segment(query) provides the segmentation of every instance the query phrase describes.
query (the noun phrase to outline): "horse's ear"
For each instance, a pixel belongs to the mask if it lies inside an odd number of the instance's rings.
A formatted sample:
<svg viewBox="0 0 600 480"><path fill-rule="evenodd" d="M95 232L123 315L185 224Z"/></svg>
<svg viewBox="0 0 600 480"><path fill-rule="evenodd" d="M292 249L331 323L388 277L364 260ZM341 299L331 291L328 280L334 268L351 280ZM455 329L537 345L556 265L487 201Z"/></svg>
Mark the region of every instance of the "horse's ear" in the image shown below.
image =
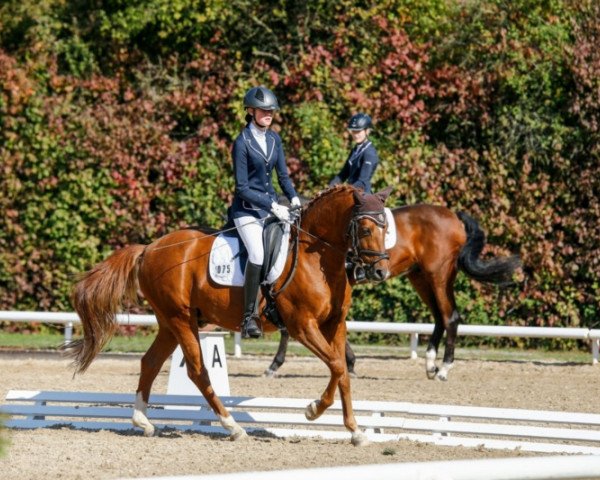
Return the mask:
<svg viewBox="0 0 600 480"><path fill-rule="evenodd" d="M393 189L393 186L389 186L384 189L374 194L381 200L384 203L391 193Z"/></svg>
<svg viewBox="0 0 600 480"><path fill-rule="evenodd" d="M353 194L355 202L355 205L360 206L361 206L365 203L364 194L364 189L354 188L353 190Z"/></svg>

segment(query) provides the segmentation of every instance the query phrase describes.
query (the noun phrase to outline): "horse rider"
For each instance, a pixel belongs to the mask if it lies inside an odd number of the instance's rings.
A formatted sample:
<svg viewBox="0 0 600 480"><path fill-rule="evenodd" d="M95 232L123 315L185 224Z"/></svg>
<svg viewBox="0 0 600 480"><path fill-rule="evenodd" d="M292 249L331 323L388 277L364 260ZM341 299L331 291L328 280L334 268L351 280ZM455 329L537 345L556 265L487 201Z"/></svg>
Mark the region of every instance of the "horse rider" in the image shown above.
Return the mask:
<svg viewBox="0 0 600 480"><path fill-rule="evenodd" d="M290 213L289 208L276 202L278 197L273 187L273 169L276 172L279 184L292 206L300 206L300 200L288 175L287 166L280 136L268 128L272 125L274 111L279 110L278 100L271 90L262 85L248 90L244 97L243 104L246 111L246 126L235 140L232 151L235 182L235 192L230 214L248 253L244 282L244 310L241 328L243 338L258 338L262 335L258 313L260 278L264 258L263 239L263 231L265 219L272 214L281 221L290 222Z"/></svg>
<svg viewBox="0 0 600 480"><path fill-rule="evenodd" d="M348 123L347 128L351 135L355 144L350 153L340 172L330 181L329 186L345 182L362 189L367 193L371 193L371 180L379 161L377 151L368 137L372 130L373 126L371 118L368 114L362 113L357 113L351 117Z"/></svg>
<svg viewBox="0 0 600 480"><path fill-rule="evenodd" d="M371 180L379 161L377 151L368 137L372 130L373 126L371 118L367 113L357 113L350 118L347 125L347 128L351 135L355 144L342 168L338 174L330 181L329 186L345 182L362 189L367 193L372 193L371 188ZM347 268L349 275L353 275L355 281L360 282L366 280L366 274L363 268L359 266L354 266L351 262L347 262Z"/></svg>

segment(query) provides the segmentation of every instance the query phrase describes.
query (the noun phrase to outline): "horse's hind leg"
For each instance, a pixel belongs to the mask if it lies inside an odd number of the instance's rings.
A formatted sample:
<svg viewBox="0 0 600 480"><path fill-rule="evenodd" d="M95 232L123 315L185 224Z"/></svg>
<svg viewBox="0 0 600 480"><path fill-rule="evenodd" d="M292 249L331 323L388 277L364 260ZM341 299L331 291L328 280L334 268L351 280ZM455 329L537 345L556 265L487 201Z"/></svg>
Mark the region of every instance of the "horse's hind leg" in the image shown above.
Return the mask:
<svg viewBox="0 0 600 480"><path fill-rule="evenodd" d="M181 346L186 363L188 376L198 388L212 409L218 417L223 427L230 432L230 440L238 440L248 437L246 433L237 423L224 406L216 394L211 384L207 369L203 362L197 327L190 319L185 323L179 319L177 324L178 328L175 334Z"/></svg>
<svg viewBox="0 0 600 480"><path fill-rule="evenodd" d="M356 356L348 340L346 340L345 345L345 356L348 373L352 378L356 378L357 376L354 369L355 364L356 360Z"/></svg>
<svg viewBox="0 0 600 480"><path fill-rule="evenodd" d="M421 271L412 273L408 276L410 281L421 298L428 307L432 314L435 322L433 332L430 338L426 352L426 374L429 379L435 379L439 370L436 365L436 361L439 345L444 332L444 322L438 306L434 290L432 287L432 283L428 276Z"/></svg>
<svg viewBox="0 0 600 480"><path fill-rule="evenodd" d="M280 331L281 336L279 345L278 350L269 368L264 371L263 376L268 377L274 377L276 372L279 368L285 361L285 359L289 341L289 332L285 329Z"/></svg>
<svg viewBox="0 0 600 480"><path fill-rule="evenodd" d="M170 356L178 343L172 333L168 329L159 326L159 330L155 339L150 347L141 360L141 369L132 421L133 425L143 429L145 437L154 435L154 427L147 418L146 413L151 388L154 381L166 359Z"/></svg>
<svg viewBox="0 0 600 480"><path fill-rule="evenodd" d="M453 367L454 357L455 345L460 317L456 309L453 287L454 280L456 273L454 272L449 275L450 278L445 282L439 282L434 289L438 307L443 320L446 333L446 337L443 364L436 376L438 379L444 381L448 380L448 372Z"/></svg>
<svg viewBox="0 0 600 480"><path fill-rule="evenodd" d="M289 334L286 330L282 330L278 350L270 366L264 371L263 376L271 378L276 376L276 372L283 364L285 362L286 354L289 342ZM350 377L357 377L354 368L356 357L348 341L346 339L345 353L346 363Z"/></svg>

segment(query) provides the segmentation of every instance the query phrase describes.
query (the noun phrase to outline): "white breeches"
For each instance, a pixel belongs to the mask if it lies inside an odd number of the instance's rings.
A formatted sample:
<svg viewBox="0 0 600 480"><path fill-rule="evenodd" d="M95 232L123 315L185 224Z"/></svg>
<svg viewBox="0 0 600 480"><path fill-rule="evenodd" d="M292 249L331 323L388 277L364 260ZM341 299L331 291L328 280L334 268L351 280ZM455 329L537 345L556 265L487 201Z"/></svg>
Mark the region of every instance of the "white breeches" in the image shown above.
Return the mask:
<svg viewBox="0 0 600 480"><path fill-rule="evenodd" d="M263 236L264 220L258 219L252 216L242 216L244 217L235 218L234 223L236 226L239 234L248 252L248 261L256 265L262 265L264 258Z"/></svg>

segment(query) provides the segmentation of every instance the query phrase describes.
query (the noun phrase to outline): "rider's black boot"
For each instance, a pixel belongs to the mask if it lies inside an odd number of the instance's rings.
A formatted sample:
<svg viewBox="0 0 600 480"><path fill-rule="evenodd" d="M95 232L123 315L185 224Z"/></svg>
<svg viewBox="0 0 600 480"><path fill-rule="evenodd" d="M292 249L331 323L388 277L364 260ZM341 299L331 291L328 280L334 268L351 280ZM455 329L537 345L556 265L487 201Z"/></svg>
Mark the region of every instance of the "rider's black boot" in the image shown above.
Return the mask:
<svg viewBox="0 0 600 480"><path fill-rule="evenodd" d="M258 296L260 285L260 277L262 266L248 262L246 266L244 285L244 311L241 329L242 338L259 338L262 334L260 326L260 320L258 314Z"/></svg>

